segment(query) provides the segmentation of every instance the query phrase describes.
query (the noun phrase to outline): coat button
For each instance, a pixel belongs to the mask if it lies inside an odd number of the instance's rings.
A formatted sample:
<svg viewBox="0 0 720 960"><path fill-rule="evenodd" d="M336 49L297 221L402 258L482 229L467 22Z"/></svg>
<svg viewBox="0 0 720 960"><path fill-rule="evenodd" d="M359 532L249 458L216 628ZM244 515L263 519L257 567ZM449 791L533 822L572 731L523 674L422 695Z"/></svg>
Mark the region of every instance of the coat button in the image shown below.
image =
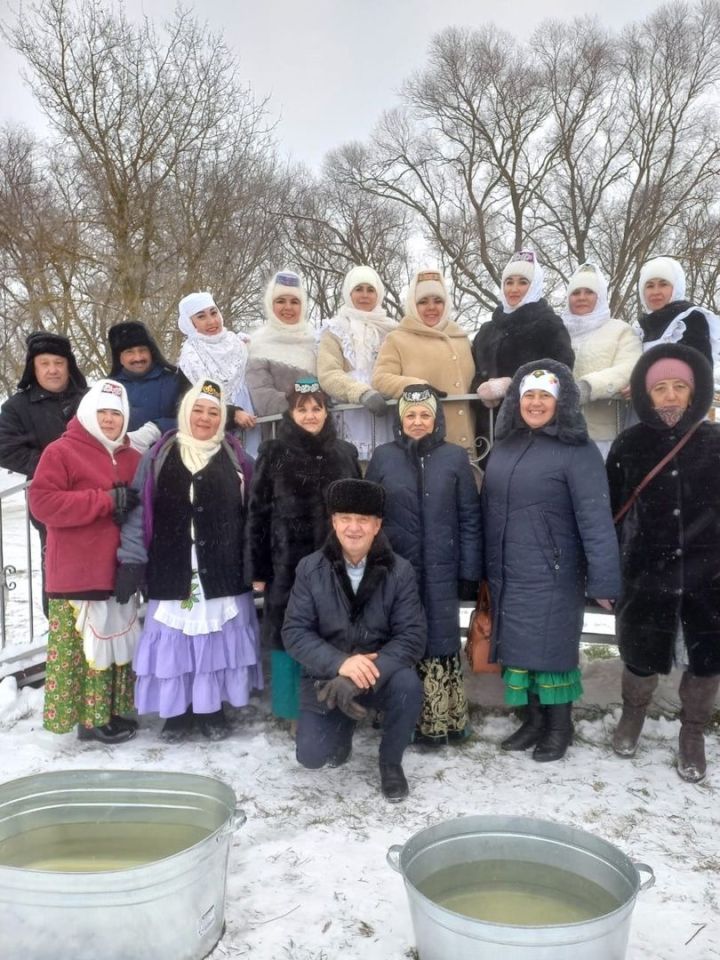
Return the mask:
<svg viewBox="0 0 720 960"><path fill-rule="evenodd" d="M678 473L677 469L675 469L671 471L671 476L677 476L678 474Z"/></svg>
<svg viewBox="0 0 720 960"><path fill-rule="evenodd" d="M453 361L457 360L457 356L456 355L452 355L451 358Z"/></svg>
<svg viewBox="0 0 720 960"><path fill-rule="evenodd" d="M453 384L457 387L459 387L461 382L457 381Z"/></svg>
<svg viewBox="0 0 720 960"><path fill-rule="evenodd" d="M683 550L681 548L677 548L675 551L675 555L677 556L681 556L683 554Z"/></svg>
<svg viewBox="0 0 720 960"><path fill-rule="evenodd" d="M196 508L196 512L200 513L204 512L204 508L203 506L199 506Z"/></svg>
<svg viewBox="0 0 720 960"><path fill-rule="evenodd" d="M206 541L205 540L202 540L198 541L198 546L200 546L202 547L206 545Z"/></svg>
<svg viewBox="0 0 720 960"><path fill-rule="evenodd" d="M463 409L459 409L458 411L458 415L462 415L464 414L464 410Z"/></svg>
<svg viewBox="0 0 720 960"><path fill-rule="evenodd" d="M679 516L681 512L679 508L675 508L673 511L673 515L675 516Z"/></svg>

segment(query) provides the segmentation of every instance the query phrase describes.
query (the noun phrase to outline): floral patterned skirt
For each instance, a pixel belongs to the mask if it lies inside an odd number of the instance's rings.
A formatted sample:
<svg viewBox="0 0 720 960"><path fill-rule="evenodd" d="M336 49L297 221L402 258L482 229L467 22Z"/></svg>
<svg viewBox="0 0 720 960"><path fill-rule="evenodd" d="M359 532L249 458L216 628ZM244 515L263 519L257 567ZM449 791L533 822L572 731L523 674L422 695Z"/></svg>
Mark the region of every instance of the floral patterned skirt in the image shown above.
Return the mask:
<svg viewBox="0 0 720 960"><path fill-rule="evenodd" d="M420 661L416 667L423 683L424 695L422 710L417 726L416 741L441 744L454 740L462 740L467 736L469 725L468 707L464 687L461 661L458 653L448 656L427 658Z"/></svg>
<svg viewBox="0 0 720 960"><path fill-rule="evenodd" d="M88 664L83 653L83 639L76 629L76 614L69 600L50 599L49 604L49 622L43 724L45 729L58 734L70 732L77 723L88 728L102 726L110 722L111 716L126 714L133 710L133 673L129 664L121 666L114 665L103 670L94 670Z"/></svg>

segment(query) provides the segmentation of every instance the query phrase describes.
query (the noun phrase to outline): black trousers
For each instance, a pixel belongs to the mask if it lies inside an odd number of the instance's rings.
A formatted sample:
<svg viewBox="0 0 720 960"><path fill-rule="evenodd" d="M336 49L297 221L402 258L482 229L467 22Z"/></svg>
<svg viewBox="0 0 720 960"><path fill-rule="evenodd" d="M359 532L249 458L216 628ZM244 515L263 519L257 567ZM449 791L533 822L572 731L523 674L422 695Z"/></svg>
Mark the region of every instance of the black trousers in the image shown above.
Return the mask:
<svg viewBox="0 0 720 960"><path fill-rule="evenodd" d="M383 726L379 754L380 763L401 764L404 751L410 742L420 713L423 697L422 684L414 668L401 668L393 674L378 692L369 692L357 697L356 702L383 712ZM315 696L311 680L302 680L305 689L301 692L301 707L298 720L296 740L296 754L298 762L307 768L316 769L330 763L342 762L349 754L356 722L337 709L322 713L304 706L310 695Z"/></svg>

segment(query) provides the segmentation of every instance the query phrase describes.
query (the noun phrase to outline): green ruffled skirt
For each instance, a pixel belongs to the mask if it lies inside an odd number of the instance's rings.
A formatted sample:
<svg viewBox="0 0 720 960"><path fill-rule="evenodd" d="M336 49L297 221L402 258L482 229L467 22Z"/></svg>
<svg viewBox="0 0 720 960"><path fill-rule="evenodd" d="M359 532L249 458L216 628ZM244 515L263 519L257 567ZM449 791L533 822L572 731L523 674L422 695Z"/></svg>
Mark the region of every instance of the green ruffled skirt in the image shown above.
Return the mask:
<svg viewBox="0 0 720 960"><path fill-rule="evenodd" d="M572 702L582 696L583 692L580 668L565 672L556 672L534 671L508 667L503 670L503 679L505 686L505 703L510 706L522 706L527 704L529 694L538 695L541 705L556 705Z"/></svg>

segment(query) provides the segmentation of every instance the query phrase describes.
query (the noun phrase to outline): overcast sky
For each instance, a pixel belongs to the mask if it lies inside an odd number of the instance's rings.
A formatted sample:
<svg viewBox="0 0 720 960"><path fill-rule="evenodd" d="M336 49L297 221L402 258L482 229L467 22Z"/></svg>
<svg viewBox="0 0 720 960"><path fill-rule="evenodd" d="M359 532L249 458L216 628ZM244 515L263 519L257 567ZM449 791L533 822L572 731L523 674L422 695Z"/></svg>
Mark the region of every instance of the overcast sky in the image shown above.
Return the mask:
<svg viewBox="0 0 720 960"><path fill-rule="evenodd" d="M198 8L213 30L221 29L239 58L241 74L260 98L270 95L272 115L280 118L277 134L282 148L294 158L317 166L327 150L351 139L366 139L382 111L395 103L403 79L422 65L431 35L450 25L477 27L490 21L524 39L542 19L595 15L614 28L644 16L659 5L653 0L601 0L516 0L503 6L475 0L204 0ZM0 123L21 122L43 131L43 121L21 76L21 61L0 37ZM144 13L158 22L171 16L175 0L128 0L125 7L132 17ZM0 0L0 20L12 21L17 3Z"/></svg>

